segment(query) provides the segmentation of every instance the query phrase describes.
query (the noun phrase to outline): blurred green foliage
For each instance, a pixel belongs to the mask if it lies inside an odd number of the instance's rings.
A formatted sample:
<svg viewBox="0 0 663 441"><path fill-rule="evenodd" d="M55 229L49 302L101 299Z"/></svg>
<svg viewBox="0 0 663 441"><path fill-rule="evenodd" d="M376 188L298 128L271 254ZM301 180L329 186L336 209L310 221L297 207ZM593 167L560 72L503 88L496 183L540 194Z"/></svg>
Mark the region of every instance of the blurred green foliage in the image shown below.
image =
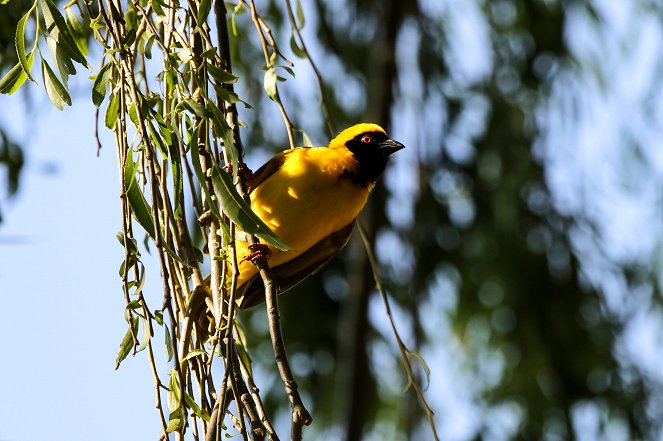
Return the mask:
<svg viewBox="0 0 663 441"><path fill-rule="evenodd" d="M434 354L442 344L461 359L459 377L470 378L472 400L478 408L466 416L472 421L465 439L570 439L581 434L574 432L573 413L582 403L591 402L600 408L603 427L624 425L628 439L652 439L659 423L643 410L651 390L638 373L627 383L615 348L622 325L602 314L601 295L584 279L568 233L575 220L556 212L536 145L544 129L537 120L537 108L548 98L555 73L574 65L565 34L570 9L584 8L599 21L590 2L506 0L465 7L427 2L349 0L330 3L318 1L308 7L306 39L316 61L331 68L325 71L326 95L339 128L360 120L373 120L388 127L393 137L402 132L413 136L407 146L417 153L395 161L419 161L406 167L416 176L403 205L400 173L395 184L377 189L363 219L373 232L383 264L382 271L391 293L405 315L411 339L424 354ZM316 423L313 429L351 441L374 435L386 439L428 439L424 419L414 399L402 399L398 361L393 361L394 372L384 371L384 348L396 349L386 327L369 312L376 294L361 246L354 243L332 265L285 296L281 303L286 338L305 391L310 391ZM323 122L304 118L316 95L287 88L285 102L290 104L296 122L322 143L326 137ZM287 145L267 124L269 115L258 104L256 114L247 116L249 145ZM250 77L255 42L240 39L235 55L237 68ZM464 26L467 33L485 34L489 51L471 53L472 46L452 34ZM248 321L256 342L265 336L263 311L256 310ZM288 30L279 2L268 2L270 20ZM461 71L465 56L486 67L476 75ZM403 220L384 211L391 204L412 212ZM437 397L438 391L429 389L434 403L452 403L462 397ZM283 404L278 388L268 393L272 407ZM516 422L501 437L494 434L505 421ZM265 343L263 363L270 367L270 347ZM437 416L443 428L453 426L439 410ZM260 94L249 87L250 102L259 103ZM507 409L507 420L492 418L499 409ZM432 376L450 371L432 364ZM477 29L476 15L488 28ZM401 172L390 170L386 179ZM385 355L396 360L394 351Z"/></svg>

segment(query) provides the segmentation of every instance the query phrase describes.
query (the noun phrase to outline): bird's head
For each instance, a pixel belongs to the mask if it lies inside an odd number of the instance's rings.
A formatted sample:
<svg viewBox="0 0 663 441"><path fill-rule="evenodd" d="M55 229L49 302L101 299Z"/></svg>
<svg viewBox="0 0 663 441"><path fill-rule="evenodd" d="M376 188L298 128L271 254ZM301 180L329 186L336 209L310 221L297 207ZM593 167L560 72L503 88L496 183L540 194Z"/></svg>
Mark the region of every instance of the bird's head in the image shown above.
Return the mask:
<svg viewBox="0 0 663 441"><path fill-rule="evenodd" d="M370 187L374 184L386 167L387 159L393 153L404 148L403 144L389 138L384 129L377 124L367 123L362 123L350 127L339 133L329 144L329 148L346 149L351 152L357 162L356 170L348 170L345 175L357 184Z"/></svg>

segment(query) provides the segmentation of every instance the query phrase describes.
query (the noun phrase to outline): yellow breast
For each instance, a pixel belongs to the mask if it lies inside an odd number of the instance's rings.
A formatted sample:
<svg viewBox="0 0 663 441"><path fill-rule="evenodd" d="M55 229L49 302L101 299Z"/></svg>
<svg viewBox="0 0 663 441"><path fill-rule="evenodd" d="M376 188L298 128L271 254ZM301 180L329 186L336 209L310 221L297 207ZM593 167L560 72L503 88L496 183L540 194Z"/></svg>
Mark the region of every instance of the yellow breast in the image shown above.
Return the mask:
<svg viewBox="0 0 663 441"><path fill-rule="evenodd" d="M288 154L283 165L251 192L251 206L255 213L282 239L292 248L287 251L273 249L268 261L273 268L298 256L326 237L351 223L357 216L366 203L369 191L341 177L344 171L356 166L355 160L350 152L345 149L334 149L321 147L294 150ZM256 275L255 265L245 261L240 266L239 286ZM238 242L237 247L239 259L248 254L246 242Z"/></svg>

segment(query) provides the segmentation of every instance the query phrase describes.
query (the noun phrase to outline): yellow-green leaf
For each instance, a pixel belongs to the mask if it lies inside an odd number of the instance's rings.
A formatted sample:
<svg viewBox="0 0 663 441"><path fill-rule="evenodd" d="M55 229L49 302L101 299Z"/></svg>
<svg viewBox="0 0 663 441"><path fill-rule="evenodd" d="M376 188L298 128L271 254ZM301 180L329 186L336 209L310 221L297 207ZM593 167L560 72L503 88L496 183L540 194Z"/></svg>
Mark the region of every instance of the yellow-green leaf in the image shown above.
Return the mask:
<svg viewBox="0 0 663 441"><path fill-rule="evenodd" d="M112 65L112 62L108 62L102 66L94 82L92 92L92 100L95 106L98 107L100 106L104 99L108 88L108 85L112 71L111 69Z"/></svg>
<svg viewBox="0 0 663 441"><path fill-rule="evenodd" d="M0 93L10 95L20 88L20 87L28 77L20 63L17 63L0 81ZM29 68L31 68L35 54L32 52L27 55L27 61Z"/></svg>
<svg viewBox="0 0 663 441"><path fill-rule="evenodd" d="M212 170L212 181L215 193L219 199L224 213L246 233L255 235L265 242L281 250L290 250L289 246L272 231L251 209L237 191L228 173L215 166Z"/></svg>
<svg viewBox="0 0 663 441"><path fill-rule="evenodd" d="M138 330L139 317L133 317L132 324L125 334L120 344L120 349L117 356L116 361L116 365L115 369L117 370L123 360L127 357L134 345L134 340L133 335L136 335ZM132 333L132 327L133 329L133 334Z"/></svg>
<svg viewBox="0 0 663 441"><path fill-rule="evenodd" d="M28 19L32 13L36 5L36 2L32 7L18 22L15 37L15 44L20 65L27 76L30 80L36 83L36 81L30 73L31 67L31 63L28 63L28 57L25 52L25 27ZM30 54L32 55L35 49L34 46Z"/></svg>
<svg viewBox="0 0 663 441"><path fill-rule="evenodd" d="M151 209L138 185L136 178L136 173L138 164L133 162L131 151L129 151L126 158L124 166L124 189L130 206L135 217L138 222L153 239L155 235L154 221L152 216Z"/></svg>
<svg viewBox="0 0 663 441"><path fill-rule="evenodd" d="M67 90L57 77L47 62L42 59L42 71L45 87L48 95L51 101L59 110L63 110L64 104L71 105L71 99Z"/></svg>

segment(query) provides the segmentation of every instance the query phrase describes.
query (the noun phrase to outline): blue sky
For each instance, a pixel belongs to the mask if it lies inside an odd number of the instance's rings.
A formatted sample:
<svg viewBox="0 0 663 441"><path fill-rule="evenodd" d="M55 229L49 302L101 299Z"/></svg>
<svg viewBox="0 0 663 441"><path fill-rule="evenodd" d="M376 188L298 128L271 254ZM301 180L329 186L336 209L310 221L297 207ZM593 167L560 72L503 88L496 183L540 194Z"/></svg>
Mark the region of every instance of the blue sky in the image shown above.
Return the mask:
<svg viewBox="0 0 663 441"><path fill-rule="evenodd" d="M0 228L0 341L4 360L0 367L0 440L20 441L43 439L74 440L157 439L159 431L151 376L147 363L129 359L115 372L115 356L126 328L123 318L124 303L118 271L124 253L115 236L120 226L117 170L114 149L110 136L104 132L104 148L98 159L93 134L93 106L86 96L75 99L73 107L59 113L42 93L34 93L33 109L26 109L20 93L10 97L3 96L0 117L16 139L27 146L27 161L18 197L2 205L5 221Z"/></svg>

